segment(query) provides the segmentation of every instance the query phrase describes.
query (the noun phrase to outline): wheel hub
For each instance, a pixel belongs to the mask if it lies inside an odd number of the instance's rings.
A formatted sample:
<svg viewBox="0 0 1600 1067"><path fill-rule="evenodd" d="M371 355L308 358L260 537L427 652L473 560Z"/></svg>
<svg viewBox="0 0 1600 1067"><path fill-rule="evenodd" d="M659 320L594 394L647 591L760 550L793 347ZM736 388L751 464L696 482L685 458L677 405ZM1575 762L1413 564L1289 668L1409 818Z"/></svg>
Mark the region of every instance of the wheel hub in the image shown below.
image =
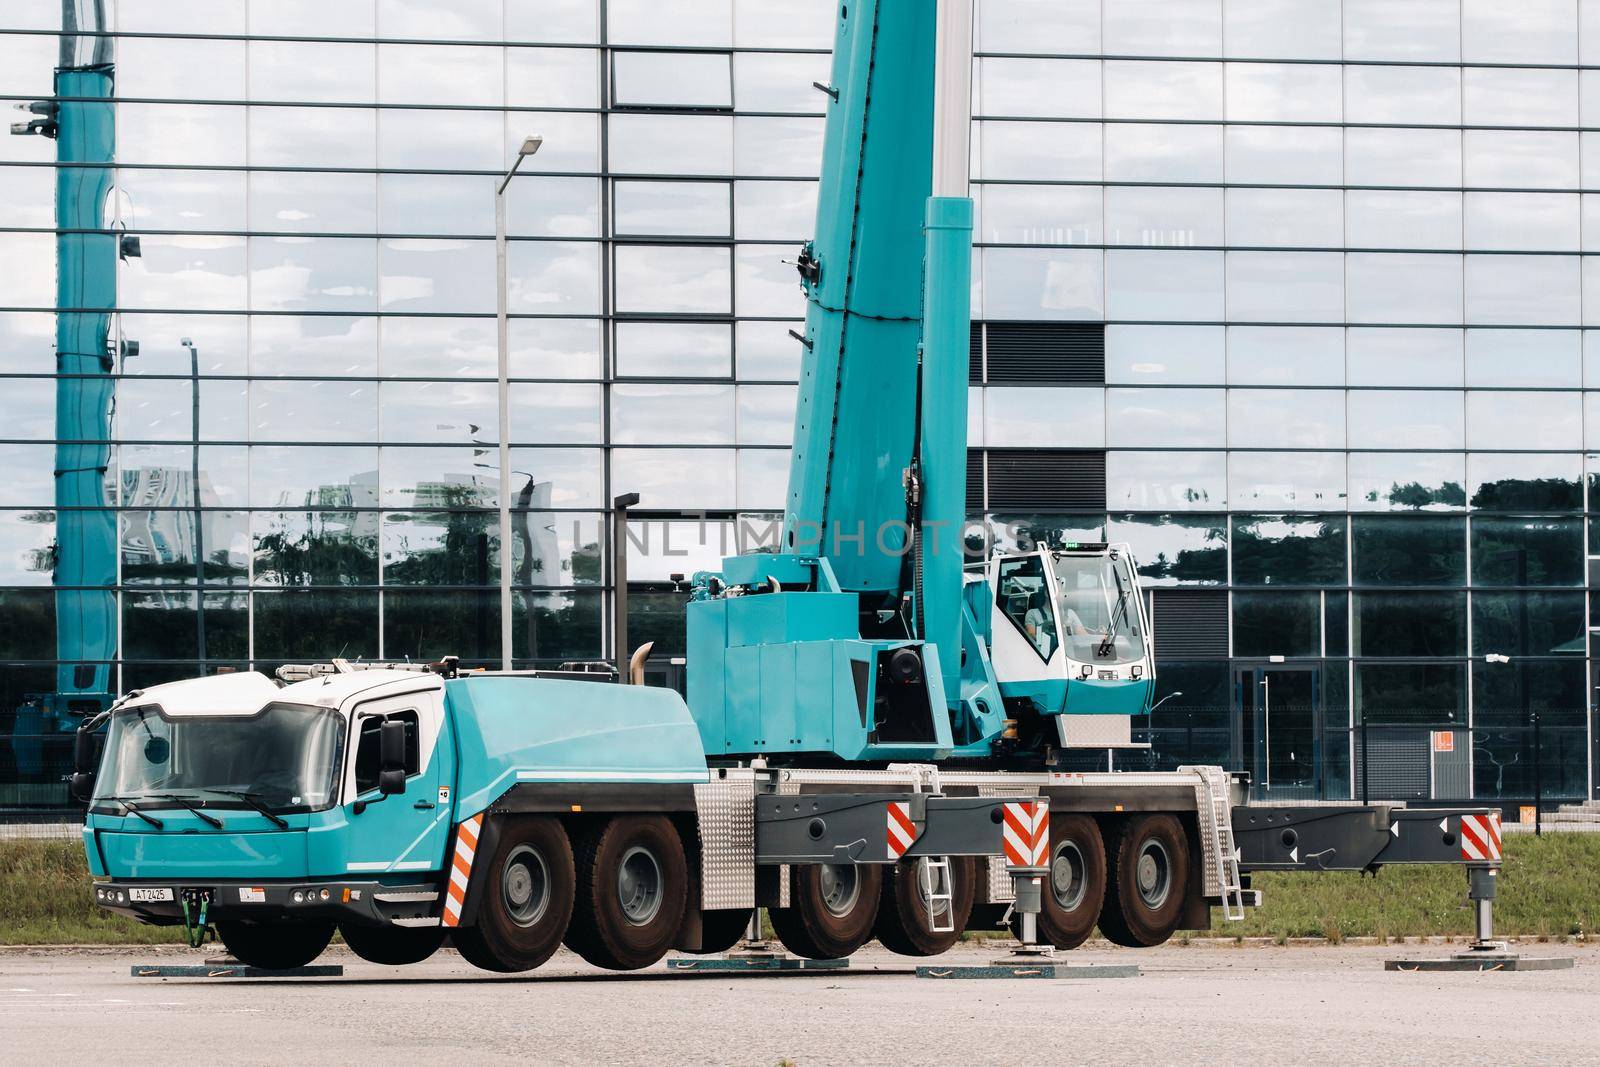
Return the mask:
<svg viewBox="0 0 1600 1067"><path fill-rule="evenodd" d="M1050 866L1051 886L1057 905L1064 911L1073 911L1083 903L1087 888L1086 867L1082 853L1075 843L1069 841L1061 843L1056 849Z"/></svg>
<svg viewBox="0 0 1600 1067"><path fill-rule="evenodd" d="M859 875L854 864L837 865L822 864L819 873L819 886L824 907L833 916L842 917L850 913L859 899L860 887Z"/></svg>
<svg viewBox="0 0 1600 1067"><path fill-rule="evenodd" d="M627 921L636 926L648 925L659 913L662 902L664 880L659 862L649 849L636 845L625 853L618 871L618 893L621 910Z"/></svg>
<svg viewBox="0 0 1600 1067"><path fill-rule="evenodd" d="M1135 867L1136 886L1142 902L1152 910L1158 909L1164 905L1171 890L1171 861L1166 849L1161 842L1151 839L1143 842L1140 847Z"/></svg>
<svg viewBox="0 0 1600 1067"><path fill-rule="evenodd" d="M545 915L550 899L550 878L548 868L542 855L529 845L523 844L514 849L507 858L502 875L502 894L507 914L517 925L525 927L534 925Z"/></svg>
<svg viewBox="0 0 1600 1067"><path fill-rule="evenodd" d="M926 858L917 860L917 889L924 911L932 917L941 918L950 910L951 903L947 896L952 892L948 880L948 868L932 868ZM944 895L947 899L940 899L935 906L931 896L935 893Z"/></svg>

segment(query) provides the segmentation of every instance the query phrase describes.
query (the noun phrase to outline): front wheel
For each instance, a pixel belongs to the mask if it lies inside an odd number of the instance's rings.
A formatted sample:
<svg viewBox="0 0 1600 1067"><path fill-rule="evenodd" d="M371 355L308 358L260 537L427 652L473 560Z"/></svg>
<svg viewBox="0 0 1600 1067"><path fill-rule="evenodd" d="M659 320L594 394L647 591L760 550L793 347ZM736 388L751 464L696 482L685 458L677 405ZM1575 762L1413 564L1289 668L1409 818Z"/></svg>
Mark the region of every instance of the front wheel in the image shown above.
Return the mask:
<svg viewBox="0 0 1600 1067"><path fill-rule="evenodd" d="M452 938L457 949L468 962L482 969L506 973L530 970L546 962L560 946L574 908L574 860L565 830L557 820L548 816L514 818L505 824L488 876L478 891L483 894L475 925L456 928Z"/></svg>
<svg viewBox="0 0 1600 1067"><path fill-rule="evenodd" d="M579 893L567 944L592 964L614 970L637 970L655 963L671 949L683 921L688 899L688 866L681 839L670 821L662 816L625 815L615 817L583 841L578 862Z"/></svg>
<svg viewBox="0 0 1600 1067"><path fill-rule="evenodd" d="M240 921L217 921L216 931L230 954L246 965L269 970L286 970L306 966L320 955L332 938L335 925L331 922L293 922L259 923Z"/></svg>
<svg viewBox="0 0 1600 1067"><path fill-rule="evenodd" d="M1129 817L1110 838L1108 887L1099 922L1102 934L1113 943L1128 947L1151 947L1165 942L1176 930L1182 918L1189 879L1190 854L1187 836L1177 818L1170 814L1152 814Z"/></svg>
<svg viewBox="0 0 1600 1067"><path fill-rule="evenodd" d="M447 932L443 927L412 928L402 927L383 927L352 923L340 924L339 931L345 943L356 956L368 962L388 966L401 966L421 962L432 956L442 945Z"/></svg>

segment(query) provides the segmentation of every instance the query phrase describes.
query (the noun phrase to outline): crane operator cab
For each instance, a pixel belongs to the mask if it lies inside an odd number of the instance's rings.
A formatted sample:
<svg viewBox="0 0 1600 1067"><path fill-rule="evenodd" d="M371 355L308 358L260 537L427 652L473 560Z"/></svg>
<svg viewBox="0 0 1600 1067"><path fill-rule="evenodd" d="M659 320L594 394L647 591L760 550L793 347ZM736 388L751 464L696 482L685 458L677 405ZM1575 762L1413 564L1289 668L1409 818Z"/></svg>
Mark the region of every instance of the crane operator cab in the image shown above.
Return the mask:
<svg viewBox="0 0 1600 1067"><path fill-rule="evenodd" d="M1148 710L1154 677L1146 608L1137 581L1133 557L1127 545L1069 543L1057 550L1040 543L1033 552L997 556L987 561L987 585L993 592L990 656L1006 703L1025 702L1038 715L1055 717L1061 747L1129 747L1131 718Z"/></svg>

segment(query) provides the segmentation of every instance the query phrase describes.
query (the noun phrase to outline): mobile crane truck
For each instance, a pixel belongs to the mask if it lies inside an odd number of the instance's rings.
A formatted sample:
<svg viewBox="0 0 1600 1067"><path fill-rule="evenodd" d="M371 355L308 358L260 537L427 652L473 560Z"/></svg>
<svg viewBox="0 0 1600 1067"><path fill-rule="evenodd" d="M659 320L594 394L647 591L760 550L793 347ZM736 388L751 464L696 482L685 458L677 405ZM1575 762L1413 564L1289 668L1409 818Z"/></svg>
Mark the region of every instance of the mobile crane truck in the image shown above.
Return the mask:
<svg viewBox="0 0 1600 1067"><path fill-rule="evenodd" d="M1011 923L1021 940L1072 949L1097 927L1118 945L1147 946L1260 902L1247 873L1267 869L1370 870L1389 862L1465 863L1464 835L1491 813L1348 805L1264 807L1248 803L1243 783L1215 766L1135 773L1064 773L1061 751L1132 746L1130 720L1152 706L1153 644L1133 558L1124 545L1047 545L965 566L962 543L972 205L967 192L971 0L851 0L838 8L816 233L797 258L808 307L789 490L780 550L733 557L690 581L687 701L671 690L524 673L323 664L278 671L201 677L130 693L80 731L73 789L90 803L83 835L99 904L146 921L215 930L241 962L284 969L315 959L337 928L358 956L389 965L423 960L449 938L467 960L488 970L521 971L543 964L563 942L594 964L623 970L651 965L671 949L717 953L736 944L759 906L789 951L810 958L847 956L875 937L898 954L936 955L973 927Z"/></svg>

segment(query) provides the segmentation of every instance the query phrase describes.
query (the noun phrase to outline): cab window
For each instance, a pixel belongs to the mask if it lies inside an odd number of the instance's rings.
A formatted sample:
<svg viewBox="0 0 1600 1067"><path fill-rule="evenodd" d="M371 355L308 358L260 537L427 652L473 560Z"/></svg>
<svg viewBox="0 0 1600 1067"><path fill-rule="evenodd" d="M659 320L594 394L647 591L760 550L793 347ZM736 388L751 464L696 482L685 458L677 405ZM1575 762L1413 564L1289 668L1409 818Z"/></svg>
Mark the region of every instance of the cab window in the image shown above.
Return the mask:
<svg viewBox="0 0 1600 1067"><path fill-rule="evenodd" d="M390 720L403 722L406 727L406 773L408 777L420 774L419 718L416 711L408 710L386 715L368 715L359 719L358 736L355 758L356 790L358 794L377 789L380 766L380 729L383 722Z"/></svg>
<svg viewBox="0 0 1600 1067"><path fill-rule="evenodd" d="M1048 661L1058 645L1058 630L1053 606L1051 602L1042 559L1036 555L1001 561L998 571L997 605L1026 638L1043 660Z"/></svg>

